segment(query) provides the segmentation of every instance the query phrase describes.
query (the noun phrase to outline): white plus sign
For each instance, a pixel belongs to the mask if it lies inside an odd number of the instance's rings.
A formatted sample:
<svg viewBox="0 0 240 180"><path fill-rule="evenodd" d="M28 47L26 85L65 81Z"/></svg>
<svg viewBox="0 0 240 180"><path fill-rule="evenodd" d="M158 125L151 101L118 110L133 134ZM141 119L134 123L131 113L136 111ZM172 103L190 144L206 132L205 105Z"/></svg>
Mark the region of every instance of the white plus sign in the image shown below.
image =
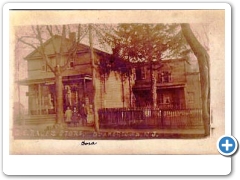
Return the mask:
<svg viewBox="0 0 240 180"><path fill-rule="evenodd" d="M222 144L222 146L226 148L226 152L227 151L230 149L228 148L233 146L233 144L229 144L229 141L227 139L225 144Z"/></svg>

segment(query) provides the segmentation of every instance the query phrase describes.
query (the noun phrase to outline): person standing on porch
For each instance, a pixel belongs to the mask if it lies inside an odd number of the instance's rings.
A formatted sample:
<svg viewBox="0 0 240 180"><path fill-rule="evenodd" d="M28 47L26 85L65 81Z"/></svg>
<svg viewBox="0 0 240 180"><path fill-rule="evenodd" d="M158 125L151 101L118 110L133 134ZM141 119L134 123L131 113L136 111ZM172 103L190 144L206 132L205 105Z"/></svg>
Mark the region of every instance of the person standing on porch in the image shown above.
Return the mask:
<svg viewBox="0 0 240 180"><path fill-rule="evenodd" d="M80 116L78 112L76 107L75 106L73 110L72 121L74 126L78 126L79 124L79 116Z"/></svg>
<svg viewBox="0 0 240 180"><path fill-rule="evenodd" d="M68 105L66 112L65 110L65 119L66 117L65 122L68 124L70 124L72 120L72 111Z"/></svg>
<svg viewBox="0 0 240 180"><path fill-rule="evenodd" d="M66 105L73 107L72 106L72 94L71 89L69 85L66 85L65 88L65 94L66 92L65 96L66 100Z"/></svg>
<svg viewBox="0 0 240 180"><path fill-rule="evenodd" d="M84 103L83 105L82 103L81 109L80 107L80 112L82 123L83 126L87 125L87 117L88 111L87 113L87 108Z"/></svg>

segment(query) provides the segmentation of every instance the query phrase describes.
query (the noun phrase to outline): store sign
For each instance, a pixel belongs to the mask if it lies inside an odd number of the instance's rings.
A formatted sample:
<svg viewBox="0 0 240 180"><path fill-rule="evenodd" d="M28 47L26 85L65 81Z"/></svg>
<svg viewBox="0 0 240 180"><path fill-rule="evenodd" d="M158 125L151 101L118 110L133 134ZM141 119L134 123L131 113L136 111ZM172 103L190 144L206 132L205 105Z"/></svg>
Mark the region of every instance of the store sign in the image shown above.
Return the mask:
<svg viewBox="0 0 240 180"><path fill-rule="evenodd" d="M117 131L111 132L111 130L97 133L97 132L92 131L72 130L65 129L59 130L45 130L39 131L41 130L27 129L13 129L13 135L15 139L132 139L153 138L158 138L163 136L164 135L153 131L151 132L148 131L144 132L125 132Z"/></svg>

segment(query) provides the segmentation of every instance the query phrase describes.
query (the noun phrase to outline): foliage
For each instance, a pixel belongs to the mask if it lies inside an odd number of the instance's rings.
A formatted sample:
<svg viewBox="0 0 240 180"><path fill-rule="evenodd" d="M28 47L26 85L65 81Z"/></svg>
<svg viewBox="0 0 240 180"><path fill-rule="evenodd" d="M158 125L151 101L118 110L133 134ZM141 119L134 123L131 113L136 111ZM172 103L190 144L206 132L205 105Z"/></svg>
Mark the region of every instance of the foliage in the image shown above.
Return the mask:
<svg viewBox="0 0 240 180"><path fill-rule="evenodd" d="M129 70L134 66L141 66L142 63L156 62L168 58L177 58L185 56L191 51L183 35L179 24L118 24L114 26L112 25L104 25L98 26L97 30L98 37L104 41L103 43L108 43L112 47L113 55L109 61L100 63L100 72L108 74L110 70L117 71L123 74L126 74L130 72Z"/></svg>

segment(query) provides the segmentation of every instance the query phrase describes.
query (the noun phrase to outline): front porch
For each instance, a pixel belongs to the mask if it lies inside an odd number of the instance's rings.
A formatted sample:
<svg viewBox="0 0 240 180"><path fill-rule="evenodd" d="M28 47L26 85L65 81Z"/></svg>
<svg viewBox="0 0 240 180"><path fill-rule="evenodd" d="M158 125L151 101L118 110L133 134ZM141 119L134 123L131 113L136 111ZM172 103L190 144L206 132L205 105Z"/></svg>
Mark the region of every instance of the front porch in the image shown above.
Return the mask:
<svg viewBox="0 0 240 180"><path fill-rule="evenodd" d="M57 108L56 104L57 102L55 82L55 77L39 79L30 80L32 79L27 79L19 81L19 85L28 87L28 92L25 93L28 98L28 115L52 115L56 114ZM84 104L90 108L92 104L92 78L90 75L83 74L79 75L64 76L62 79L63 87L63 105L64 113L68 106L72 110L75 106L79 112L80 107Z"/></svg>

